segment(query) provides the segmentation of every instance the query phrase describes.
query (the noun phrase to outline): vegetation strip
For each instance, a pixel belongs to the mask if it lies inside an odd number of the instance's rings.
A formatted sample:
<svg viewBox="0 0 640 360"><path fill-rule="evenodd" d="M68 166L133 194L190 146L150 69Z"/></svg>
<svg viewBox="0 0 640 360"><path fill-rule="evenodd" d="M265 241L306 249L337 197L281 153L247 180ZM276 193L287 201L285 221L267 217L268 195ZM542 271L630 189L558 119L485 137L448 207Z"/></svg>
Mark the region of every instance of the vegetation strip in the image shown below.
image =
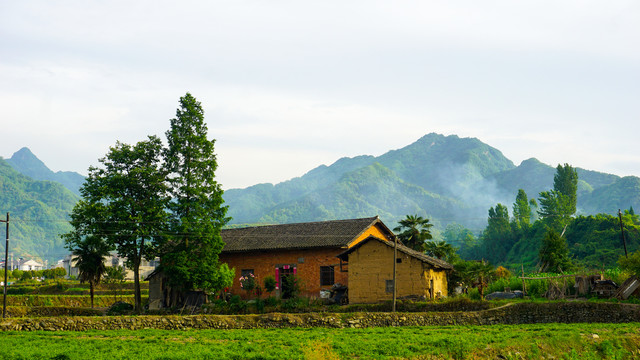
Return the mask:
<svg viewBox="0 0 640 360"><path fill-rule="evenodd" d="M258 315L212 315L172 316L56 317L32 319L18 318L5 319L0 325L1 331L35 331L39 330L56 331L64 330L69 331L131 329L244 329L310 327L339 328L353 327L357 328L411 326L526 324L539 323L597 323L601 322L616 323L640 322L640 305L628 304L577 302L559 302L557 303L520 303L488 310L473 312L386 313L350 313L346 314L326 313L309 313L293 314L273 313Z"/></svg>
<svg viewBox="0 0 640 360"><path fill-rule="evenodd" d="M546 324L524 325L411 327L397 328L335 329L317 328L183 331L179 330L129 330L70 332L9 332L0 337L0 358L9 360L16 359L141 359L352 359L558 359L598 359L607 358L624 359L640 357L640 323L627 324Z"/></svg>

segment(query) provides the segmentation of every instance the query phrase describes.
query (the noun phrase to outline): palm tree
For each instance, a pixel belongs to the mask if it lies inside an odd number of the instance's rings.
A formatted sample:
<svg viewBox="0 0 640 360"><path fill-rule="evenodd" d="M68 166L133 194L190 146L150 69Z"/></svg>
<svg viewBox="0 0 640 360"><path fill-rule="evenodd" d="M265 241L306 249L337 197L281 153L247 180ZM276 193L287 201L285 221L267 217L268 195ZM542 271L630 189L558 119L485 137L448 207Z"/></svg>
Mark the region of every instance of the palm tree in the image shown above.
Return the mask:
<svg viewBox="0 0 640 360"><path fill-rule="evenodd" d="M451 261L457 249L450 244L444 241L428 241L424 243L424 249L426 254L428 255L442 260Z"/></svg>
<svg viewBox="0 0 640 360"><path fill-rule="evenodd" d="M394 231L398 232L398 239L406 246L420 252L424 251L424 242L429 239L433 239L429 229L434 225L429 223L429 219L423 218L417 215L407 215L405 219L399 221L399 226L394 229Z"/></svg>
<svg viewBox="0 0 640 360"><path fill-rule="evenodd" d="M104 263L104 258L110 254L111 247L100 238L93 236L88 236L83 239L74 243L74 247L72 250L79 273L78 277L81 283L88 282L90 286L91 307L94 308L94 286L100 283L100 279L105 272L106 267Z"/></svg>

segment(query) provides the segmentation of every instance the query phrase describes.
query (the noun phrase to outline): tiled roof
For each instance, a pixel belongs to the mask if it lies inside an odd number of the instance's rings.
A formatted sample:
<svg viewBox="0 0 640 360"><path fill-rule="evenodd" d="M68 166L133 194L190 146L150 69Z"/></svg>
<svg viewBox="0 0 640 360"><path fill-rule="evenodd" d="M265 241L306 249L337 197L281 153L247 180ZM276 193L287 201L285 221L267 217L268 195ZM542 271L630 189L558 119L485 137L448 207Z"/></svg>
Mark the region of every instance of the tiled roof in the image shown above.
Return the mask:
<svg viewBox="0 0 640 360"><path fill-rule="evenodd" d="M259 250L294 249L320 248L327 247L346 247L372 225L379 223L392 234L377 217L367 218L286 224L228 229L223 229L221 233L225 245L221 253L254 251Z"/></svg>
<svg viewBox="0 0 640 360"><path fill-rule="evenodd" d="M429 256L423 253L414 250L398 242L397 247L398 251L415 258L423 262L427 263L436 268L440 268L448 270L452 270L453 266L445 261L435 258ZM348 261L348 255L356 250L362 246L366 243L370 241L378 241L383 244L393 249L395 242L383 240L373 236L370 236L365 239L337 256L344 261Z"/></svg>

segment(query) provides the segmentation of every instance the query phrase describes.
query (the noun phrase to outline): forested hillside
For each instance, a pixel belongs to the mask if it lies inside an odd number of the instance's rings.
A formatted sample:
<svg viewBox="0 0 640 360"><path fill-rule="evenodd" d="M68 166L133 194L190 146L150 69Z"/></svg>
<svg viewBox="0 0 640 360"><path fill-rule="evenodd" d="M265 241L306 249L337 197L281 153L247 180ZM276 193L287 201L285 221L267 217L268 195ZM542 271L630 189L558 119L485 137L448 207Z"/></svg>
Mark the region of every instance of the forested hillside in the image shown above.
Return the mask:
<svg viewBox="0 0 640 360"><path fill-rule="evenodd" d="M59 183L48 181L38 181L17 172L4 160L0 158L0 218L5 219L6 213L10 212L10 252L13 252L15 257L33 256L47 260L52 261L62 257L66 253L59 235L69 231L68 215L79 198ZM4 241L0 241L0 247L4 253ZM1 237L4 238L4 230Z"/></svg>
<svg viewBox="0 0 640 360"><path fill-rule="evenodd" d="M229 189L224 196L234 223L274 223L321 220L377 215L392 226L406 214L416 214L430 218L439 230L444 230L448 223L459 223L478 234L487 224L487 209L498 203L511 204L519 189L524 189L530 198L537 198L538 194L552 187L555 168L533 158L524 161L517 167L498 150L476 139L441 135L432 133L403 148L390 151L378 157L368 156L341 159L329 166L322 165L299 177L277 184L260 184L244 189ZM616 213L619 208L640 207L640 177L622 177L578 168L578 214Z"/></svg>
<svg viewBox="0 0 640 360"><path fill-rule="evenodd" d="M79 195L79 189L84 181L84 177L76 172L64 171L53 172L27 148L25 147L14 153L11 158L6 160L16 171L35 180L52 181L58 182L77 195Z"/></svg>

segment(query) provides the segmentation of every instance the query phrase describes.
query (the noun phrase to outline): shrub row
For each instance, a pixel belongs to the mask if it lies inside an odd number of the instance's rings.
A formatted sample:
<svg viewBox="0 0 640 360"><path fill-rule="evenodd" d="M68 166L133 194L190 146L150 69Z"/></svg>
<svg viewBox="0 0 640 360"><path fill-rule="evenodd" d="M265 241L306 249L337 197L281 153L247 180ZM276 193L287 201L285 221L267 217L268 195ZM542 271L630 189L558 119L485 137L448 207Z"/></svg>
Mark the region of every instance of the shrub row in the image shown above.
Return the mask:
<svg viewBox="0 0 640 360"><path fill-rule="evenodd" d="M348 327L425 326L460 325L530 324L535 323L623 323L640 321L640 305L628 304L581 302L531 303L524 302L482 311L472 312L372 313L364 312L340 314L330 313L315 313L293 314L272 313L257 315L137 316L77 317L54 317L33 319L23 318L15 318L5 319L0 325L0 331L20 330L25 331L41 330L56 331L62 330L79 331L89 330L148 329L186 330L191 329L231 329L313 327L343 328Z"/></svg>
<svg viewBox="0 0 640 360"><path fill-rule="evenodd" d="M98 309L71 307L51 306L34 307L28 306L7 306L7 316L11 318L36 317L51 317L74 316L102 316L104 311Z"/></svg>
<svg viewBox="0 0 640 360"><path fill-rule="evenodd" d="M9 295L7 298L7 305L12 306L19 306L40 307L44 306L67 307L85 308L91 306L91 301L90 296L86 295ZM94 297L94 307L107 307L117 301L121 301L133 304L135 299L132 295L122 296L118 296L116 300L113 296L99 295ZM146 302L146 297L143 297L143 302Z"/></svg>

